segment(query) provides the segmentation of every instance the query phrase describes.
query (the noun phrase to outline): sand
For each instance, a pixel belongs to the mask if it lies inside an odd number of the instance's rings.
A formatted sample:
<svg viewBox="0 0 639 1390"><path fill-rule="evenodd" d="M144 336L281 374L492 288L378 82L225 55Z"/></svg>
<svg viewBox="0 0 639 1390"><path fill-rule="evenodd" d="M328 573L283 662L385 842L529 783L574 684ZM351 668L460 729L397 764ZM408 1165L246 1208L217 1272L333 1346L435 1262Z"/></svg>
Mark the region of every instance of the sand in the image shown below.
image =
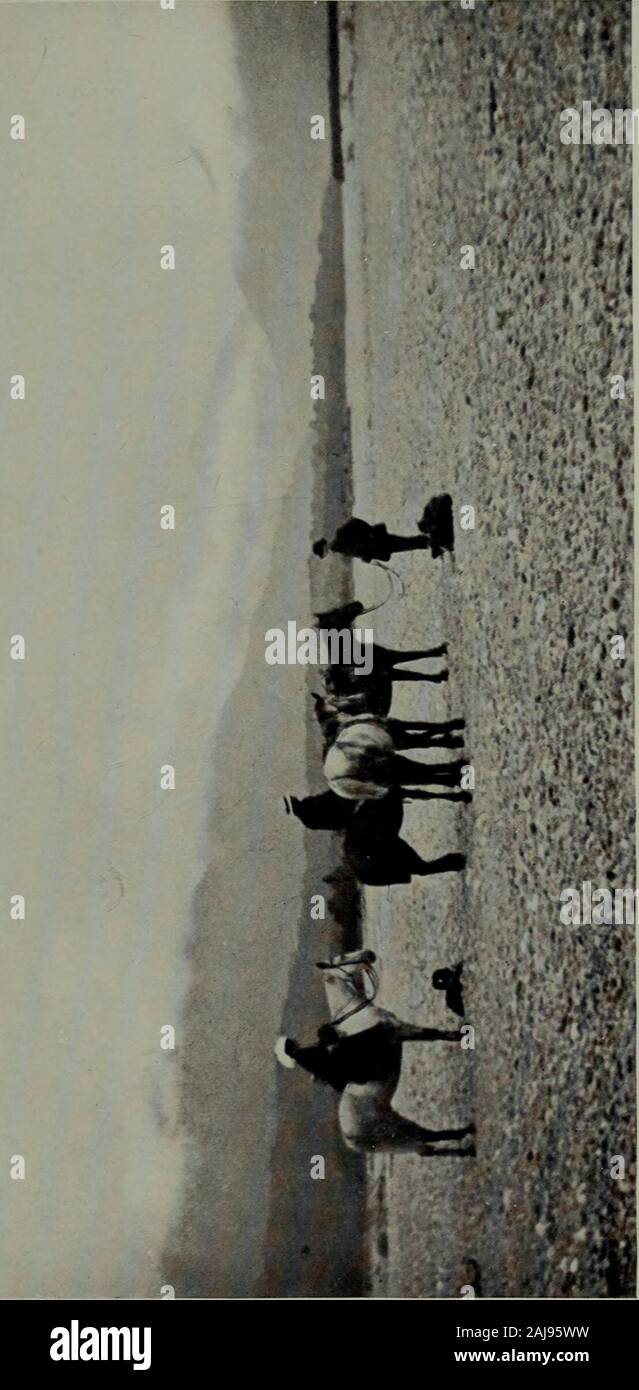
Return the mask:
<svg viewBox="0 0 639 1390"><path fill-rule="evenodd" d="M482 4L472 16L455 6L350 6L343 18L346 146L347 365L357 514L409 532L429 495L447 489L456 500L457 542L455 558L396 557L408 594L378 625L377 636L396 647L448 640L450 683L422 697L410 686L395 711L465 717L467 749L477 780L472 807L410 807L406 835L425 855L457 847L469 855L466 873L366 893L366 935L383 960L383 998L395 1012L444 1026L453 1020L429 982L433 968L463 959L468 1020L477 1032L474 1052L438 1045L414 1049L397 1100L413 1117L434 1126L477 1120L479 1157L473 1162L399 1157L371 1162L374 1289L386 1295L458 1297L469 1283L478 1295L503 1297L628 1296L633 1292L634 970L633 926L566 928L559 921L560 891L583 880L622 888L635 882L631 664L610 657L612 634L632 635L632 431L629 404L610 401L607 374L631 371L630 150L566 149L557 138L560 102L630 90L629 7L558 0L552 6ZM460 270L460 247L471 242L478 252L475 272ZM475 530L460 530L460 507L475 506ZM612 1156L625 1155L627 1180L611 1178Z"/></svg>

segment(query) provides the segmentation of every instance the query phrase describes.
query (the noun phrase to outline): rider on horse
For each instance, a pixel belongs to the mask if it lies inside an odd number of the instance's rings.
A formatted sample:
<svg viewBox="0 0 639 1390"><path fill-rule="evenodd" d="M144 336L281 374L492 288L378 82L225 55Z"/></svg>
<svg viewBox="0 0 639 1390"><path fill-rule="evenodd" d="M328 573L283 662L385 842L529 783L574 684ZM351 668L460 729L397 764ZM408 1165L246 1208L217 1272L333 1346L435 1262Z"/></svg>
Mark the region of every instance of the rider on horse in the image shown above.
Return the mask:
<svg viewBox="0 0 639 1390"><path fill-rule="evenodd" d="M396 1041L393 1028L385 1023L380 1022L358 1033L348 1036L339 1036L332 1024L323 1025L318 1031L318 1043L304 1047L289 1037L283 1040L282 1050L286 1056L311 1074L313 1078L331 1086L341 1093L348 1084L365 1084L375 1079L394 1064L401 1055L401 1045Z"/></svg>

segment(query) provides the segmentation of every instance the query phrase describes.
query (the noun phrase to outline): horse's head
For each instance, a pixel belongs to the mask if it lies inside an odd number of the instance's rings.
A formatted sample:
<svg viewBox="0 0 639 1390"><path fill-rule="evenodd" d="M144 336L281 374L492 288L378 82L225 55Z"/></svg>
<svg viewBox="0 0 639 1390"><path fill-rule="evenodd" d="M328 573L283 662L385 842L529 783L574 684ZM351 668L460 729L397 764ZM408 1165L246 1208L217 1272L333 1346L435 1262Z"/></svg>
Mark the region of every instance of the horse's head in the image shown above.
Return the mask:
<svg viewBox="0 0 639 1390"><path fill-rule="evenodd" d="M327 697L315 691L311 692L313 698L318 716L326 713L335 715L338 711L338 705L336 697L331 693Z"/></svg>
<svg viewBox="0 0 639 1390"><path fill-rule="evenodd" d="M374 952L361 949L332 957L329 961L321 961L316 963L323 974L323 980L332 1017L334 1018L355 1003L372 1001L377 993L378 977L373 964L376 958Z"/></svg>

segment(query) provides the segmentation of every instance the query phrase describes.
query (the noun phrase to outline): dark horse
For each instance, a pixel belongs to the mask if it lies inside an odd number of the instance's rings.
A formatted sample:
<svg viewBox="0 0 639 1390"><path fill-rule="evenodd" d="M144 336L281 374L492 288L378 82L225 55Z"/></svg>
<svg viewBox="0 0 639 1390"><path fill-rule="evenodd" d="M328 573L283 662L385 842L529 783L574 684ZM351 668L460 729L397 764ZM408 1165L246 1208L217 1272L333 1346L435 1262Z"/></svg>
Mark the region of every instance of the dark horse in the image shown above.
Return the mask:
<svg viewBox="0 0 639 1390"><path fill-rule="evenodd" d="M321 829L343 832L342 851L345 862L359 881L366 885L377 886L411 882L411 876L427 876L438 873L462 871L465 866L465 857L458 853L451 853L430 861L424 860L399 834L403 818L403 799L437 799L437 794L417 789L392 788L383 799L358 803L341 798L330 790L320 795L301 798L285 798L286 807L309 829Z"/></svg>

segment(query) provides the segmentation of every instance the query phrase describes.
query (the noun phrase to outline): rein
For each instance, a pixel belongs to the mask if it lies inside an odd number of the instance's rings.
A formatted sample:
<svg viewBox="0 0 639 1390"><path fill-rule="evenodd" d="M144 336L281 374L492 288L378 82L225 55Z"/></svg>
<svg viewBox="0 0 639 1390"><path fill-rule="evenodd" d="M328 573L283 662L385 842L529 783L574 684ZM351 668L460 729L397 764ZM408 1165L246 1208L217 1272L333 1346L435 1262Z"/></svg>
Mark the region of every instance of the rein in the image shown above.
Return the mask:
<svg viewBox="0 0 639 1390"><path fill-rule="evenodd" d="M391 576L391 590L384 601L375 608L382 607L391 597L395 596L396 592L395 586L393 580L397 581L400 599L404 597L406 592L404 583L399 574L388 564L374 558L370 563L381 569L386 573ZM375 611L375 609L364 610L367 611Z"/></svg>

